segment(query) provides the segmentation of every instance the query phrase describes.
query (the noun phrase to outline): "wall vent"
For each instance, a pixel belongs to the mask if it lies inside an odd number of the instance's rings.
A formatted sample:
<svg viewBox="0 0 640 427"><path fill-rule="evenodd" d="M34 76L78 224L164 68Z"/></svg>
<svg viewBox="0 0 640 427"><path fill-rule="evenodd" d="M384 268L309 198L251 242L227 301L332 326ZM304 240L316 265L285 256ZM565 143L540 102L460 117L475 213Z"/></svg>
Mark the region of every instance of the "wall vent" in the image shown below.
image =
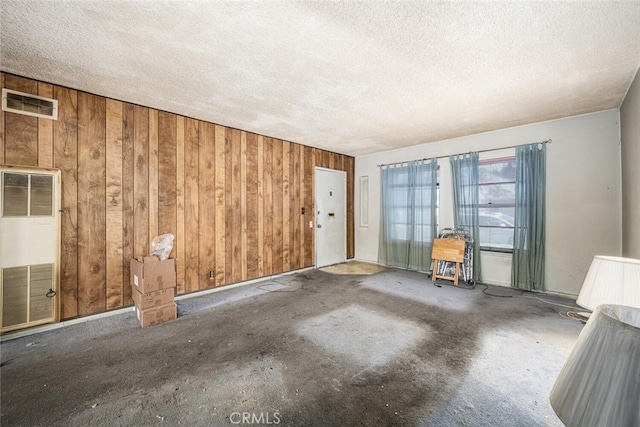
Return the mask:
<svg viewBox="0 0 640 427"><path fill-rule="evenodd" d="M57 100L33 95L4 88L2 90L2 110L5 111L48 119L57 120L58 108L58 104Z"/></svg>

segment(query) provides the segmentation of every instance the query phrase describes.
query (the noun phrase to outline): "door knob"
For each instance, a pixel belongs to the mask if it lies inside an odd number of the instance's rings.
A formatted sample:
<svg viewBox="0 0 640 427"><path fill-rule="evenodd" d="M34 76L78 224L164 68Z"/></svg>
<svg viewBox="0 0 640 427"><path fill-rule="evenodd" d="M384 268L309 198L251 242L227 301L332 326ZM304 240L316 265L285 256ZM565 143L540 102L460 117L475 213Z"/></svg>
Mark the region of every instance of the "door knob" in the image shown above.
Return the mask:
<svg viewBox="0 0 640 427"><path fill-rule="evenodd" d="M321 224L317 224L317 228L322 228Z"/></svg>

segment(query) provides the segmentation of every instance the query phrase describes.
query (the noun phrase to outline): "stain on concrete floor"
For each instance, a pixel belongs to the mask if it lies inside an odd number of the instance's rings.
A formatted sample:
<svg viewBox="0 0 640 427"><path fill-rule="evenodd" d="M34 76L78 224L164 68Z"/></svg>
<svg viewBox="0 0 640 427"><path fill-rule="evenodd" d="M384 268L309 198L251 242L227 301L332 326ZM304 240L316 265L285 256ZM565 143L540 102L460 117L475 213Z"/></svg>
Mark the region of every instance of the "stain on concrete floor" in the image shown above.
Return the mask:
<svg viewBox="0 0 640 427"><path fill-rule="evenodd" d="M217 426L236 425L249 413L253 425L275 424L293 426L418 425L561 426L548 403L548 393L579 332L581 324L558 316L557 307L529 298L492 298L479 291L433 286L425 275L391 269L372 276L353 277L328 274L317 270L277 279L293 292L256 284L178 302L183 318L141 330L131 312L1 343L1 424L37 426L101 425L110 426L151 425Z"/></svg>

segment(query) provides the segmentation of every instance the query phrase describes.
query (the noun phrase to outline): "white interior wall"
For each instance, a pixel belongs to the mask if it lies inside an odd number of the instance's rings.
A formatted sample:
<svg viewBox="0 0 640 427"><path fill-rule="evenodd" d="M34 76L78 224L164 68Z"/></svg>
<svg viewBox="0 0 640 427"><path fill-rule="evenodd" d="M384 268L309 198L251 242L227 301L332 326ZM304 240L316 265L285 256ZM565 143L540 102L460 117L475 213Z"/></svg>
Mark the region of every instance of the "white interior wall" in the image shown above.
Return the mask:
<svg viewBox="0 0 640 427"><path fill-rule="evenodd" d="M622 152L622 223L623 247L622 252L623 256L640 259L640 79L638 71L620 109Z"/></svg>
<svg viewBox="0 0 640 427"><path fill-rule="evenodd" d="M377 262L380 209L380 164L424 158L439 157L441 190L440 209L440 228L453 225L450 170L446 156L463 152L492 150L549 139L554 141L547 146L547 237L546 282L547 290L570 295L577 295L592 259L595 254L621 255L621 203L619 110L609 110L601 112L539 123L368 155L356 157L355 168L356 184L361 176L369 176L368 227L359 227L360 207L359 186L355 189L355 206L356 218L355 231L356 259ZM510 281L510 254L482 253L484 281L491 284L508 285ZM482 153L482 157L502 156L510 151L502 150Z"/></svg>

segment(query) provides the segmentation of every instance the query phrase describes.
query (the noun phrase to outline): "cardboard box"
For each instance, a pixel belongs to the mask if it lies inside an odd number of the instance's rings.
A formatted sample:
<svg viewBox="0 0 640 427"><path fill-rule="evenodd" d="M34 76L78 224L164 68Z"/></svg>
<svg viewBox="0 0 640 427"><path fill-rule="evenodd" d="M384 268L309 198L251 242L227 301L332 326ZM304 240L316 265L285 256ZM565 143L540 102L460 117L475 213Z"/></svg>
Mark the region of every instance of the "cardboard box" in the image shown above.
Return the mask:
<svg viewBox="0 0 640 427"><path fill-rule="evenodd" d="M168 304L143 310L135 306L135 312L141 327L145 327L161 323L173 319L177 318L177 305L175 302Z"/></svg>
<svg viewBox="0 0 640 427"><path fill-rule="evenodd" d="M130 271L131 285L143 294L160 290L176 287L176 268L175 259L169 259L161 261L156 256L150 256L131 260L130 267Z"/></svg>
<svg viewBox="0 0 640 427"><path fill-rule="evenodd" d="M135 286L132 289L132 298L136 307L142 310L159 306L170 304L174 301L175 288L168 288L146 293L140 293Z"/></svg>

